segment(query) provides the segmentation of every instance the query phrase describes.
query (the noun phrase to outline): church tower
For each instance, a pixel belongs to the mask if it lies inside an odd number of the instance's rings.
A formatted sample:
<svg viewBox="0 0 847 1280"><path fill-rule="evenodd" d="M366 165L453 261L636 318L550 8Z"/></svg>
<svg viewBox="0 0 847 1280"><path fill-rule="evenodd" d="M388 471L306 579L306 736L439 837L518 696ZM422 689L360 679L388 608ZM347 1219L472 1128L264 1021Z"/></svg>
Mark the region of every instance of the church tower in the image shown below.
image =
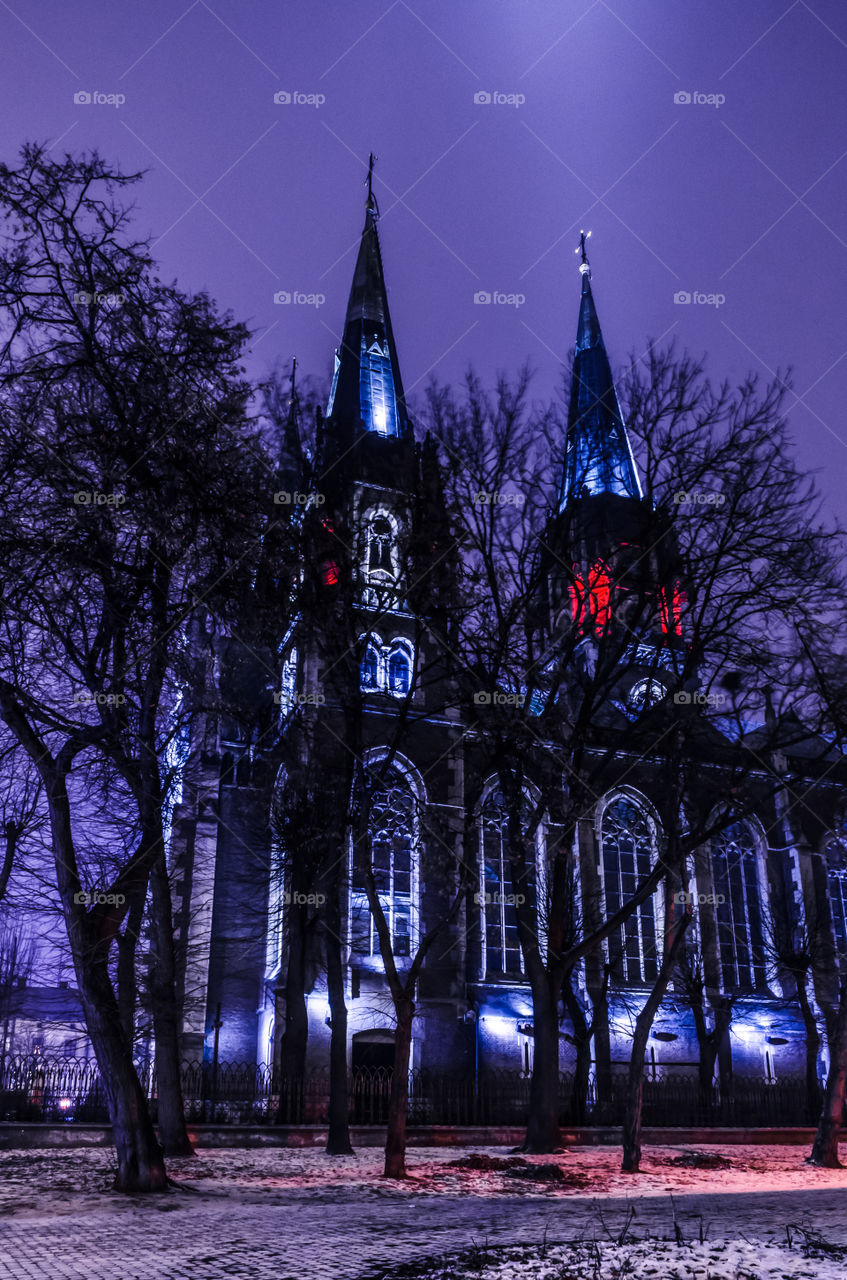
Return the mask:
<svg viewBox="0 0 847 1280"><path fill-rule="evenodd" d="M614 697L635 712L664 695L672 681L660 673L675 669L673 654L679 648L681 595L674 575L672 538L669 524L644 496L617 393L593 295L585 232L579 244L581 291L569 400L564 466L556 510L551 515L543 541L541 575L544 621L552 649L567 635L578 666L594 668L598 657L610 666L621 666L621 681Z"/></svg>

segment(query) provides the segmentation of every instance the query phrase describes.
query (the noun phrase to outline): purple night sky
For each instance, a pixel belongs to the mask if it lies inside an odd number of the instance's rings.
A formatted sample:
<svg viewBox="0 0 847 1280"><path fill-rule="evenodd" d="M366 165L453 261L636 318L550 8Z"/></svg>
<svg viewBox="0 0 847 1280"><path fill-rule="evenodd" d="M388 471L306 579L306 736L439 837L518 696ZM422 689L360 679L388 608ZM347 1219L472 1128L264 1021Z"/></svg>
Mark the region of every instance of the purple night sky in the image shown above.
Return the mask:
<svg viewBox="0 0 847 1280"><path fill-rule="evenodd" d="M847 294L847 9L842 0L360 0L343 6L338 0L145 0L139 5L104 0L0 0L0 155L12 163L23 139L50 140L63 150L96 147L127 170L150 170L137 196L139 229L154 232L164 275L209 292L257 331L250 371L258 376L296 352L302 369L327 378L340 331L363 214L367 154L376 151L383 253L403 374L412 407L431 374L454 381L472 361L484 376L531 361L540 399L553 393L576 326L579 280L574 252L580 226L589 228L595 294L613 365L653 335L707 354L715 378L793 367L796 394L789 413L802 464L815 468L832 507L847 521L847 433L842 410L847 373L844 299ZM323 305L274 305L276 291L326 295ZM523 305L475 305L477 291L524 295ZM674 304L677 290L725 296L724 304ZM126 96L122 106L74 103L79 92ZM274 102L275 93L323 96L322 105ZM474 100L494 93L526 99L518 105ZM713 102L675 102L679 94L712 96Z"/></svg>

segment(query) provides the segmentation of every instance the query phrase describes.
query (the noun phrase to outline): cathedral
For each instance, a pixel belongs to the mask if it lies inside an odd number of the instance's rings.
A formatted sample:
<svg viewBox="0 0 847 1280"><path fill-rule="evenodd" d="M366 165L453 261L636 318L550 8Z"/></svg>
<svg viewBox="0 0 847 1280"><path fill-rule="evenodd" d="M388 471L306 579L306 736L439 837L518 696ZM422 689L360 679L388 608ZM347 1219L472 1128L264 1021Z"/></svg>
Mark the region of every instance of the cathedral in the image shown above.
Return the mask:
<svg viewBox="0 0 847 1280"><path fill-rule="evenodd" d="M529 1074L533 1059L533 1011L519 940L496 778L478 776L483 764L457 708L415 683L423 657L412 610L376 606L400 572L398 545L417 503L438 501L430 454L414 433L407 410L382 261L376 202L369 187L364 224L323 427L324 483L348 512L366 585L358 604L366 644L358 671L367 717L365 751L378 761L412 697L415 714L392 761L390 796L371 814L375 875L400 970L445 904L437 872L444 843L458 838L470 786L478 797L476 882L449 930L449 943L429 953L417 986L411 1067L475 1079L496 1070ZM810 1020L822 1029L821 1008L832 991L809 989L807 1004L775 962L768 936L775 902L814 933L831 975L847 946L847 835L843 778L813 759L789 762L808 777L803 802L788 813L780 795L764 794L760 812L729 827L696 854L692 882L706 999L701 1009L673 982L653 1024L646 1064L653 1080L696 1070L699 1034L714 1032L722 1071L770 1082L802 1079ZM250 742L221 717L193 735L179 804L174 811L171 846L181 971L185 1060L275 1064L285 1026L293 899L263 816L251 802ZM646 502L606 352L584 240L574 292L576 336L565 460L550 535L565 537L578 525L585 564L602 563L603 544L638 545ZM655 779L648 761L619 760L609 772L607 789L581 823L573 855L581 895L612 913L654 865L662 833ZM634 1022L660 965L664 890L662 884L580 968L574 998L587 1017L606 982L605 1018L594 1020L590 1053L595 1069L624 1070ZM392 1066L395 1023L380 949L365 890L351 856L345 875L342 948L351 1070ZM279 709L312 699L313 713L344 737L328 686L293 628L288 638ZM324 966L313 956L303 974L308 1020L306 1072L326 1070L331 1023ZM620 703L638 710L658 695L653 651L630 665ZM650 566L663 590L663 654L681 642L673 570L656 556ZM577 1027L566 1009L560 1020L560 1070L573 1071ZM544 823L537 828L531 883L543 883L547 838ZM548 610L567 607L552 574ZM599 609L609 586L596 577L589 589ZM566 356L566 335L553 334L549 342ZM330 556L321 568L328 582L336 571ZM718 1026L720 1008L732 1013Z"/></svg>

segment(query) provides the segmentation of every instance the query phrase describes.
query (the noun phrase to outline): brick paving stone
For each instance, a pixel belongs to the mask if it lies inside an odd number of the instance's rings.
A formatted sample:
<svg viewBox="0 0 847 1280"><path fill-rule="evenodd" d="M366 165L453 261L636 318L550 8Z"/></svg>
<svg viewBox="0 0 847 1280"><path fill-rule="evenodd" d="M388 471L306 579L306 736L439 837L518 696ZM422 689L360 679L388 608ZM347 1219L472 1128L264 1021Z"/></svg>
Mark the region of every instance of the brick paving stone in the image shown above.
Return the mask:
<svg viewBox="0 0 847 1280"><path fill-rule="evenodd" d="M325 1191L281 1191L262 1197L233 1195L195 1199L191 1193L179 1193L166 1201L136 1200L104 1210L88 1207L63 1215L10 1218L0 1224L0 1279L8 1280L252 1280L365 1280L394 1264L467 1249L475 1242L503 1244L570 1239L599 1227L598 1206L610 1231L623 1221L629 1202L636 1207L635 1231L671 1234L672 1210L667 1195L631 1199L480 1197L433 1195L401 1196L336 1188ZM745 1235L784 1243L786 1222L813 1224L829 1238L847 1244L847 1190L823 1189L811 1191L675 1196L676 1215L686 1236L696 1238L702 1216L713 1238Z"/></svg>

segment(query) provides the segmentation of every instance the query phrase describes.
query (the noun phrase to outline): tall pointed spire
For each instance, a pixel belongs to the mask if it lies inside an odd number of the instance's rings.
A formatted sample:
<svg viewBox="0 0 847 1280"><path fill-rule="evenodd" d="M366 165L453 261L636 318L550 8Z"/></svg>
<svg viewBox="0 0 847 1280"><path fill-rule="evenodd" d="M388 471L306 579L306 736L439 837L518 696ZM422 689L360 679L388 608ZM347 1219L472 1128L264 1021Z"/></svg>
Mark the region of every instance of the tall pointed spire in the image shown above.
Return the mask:
<svg viewBox="0 0 847 1280"><path fill-rule="evenodd" d="M385 437L407 436L409 429L399 365L391 324L377 228L379 212L373 189L374 157L371 153L367 179L366 215L348 303L342 344L336 355L335 371L327 411L328 417Z"/></svg>
<svg viewBox="0 0 847 1280"><path fill-rule="evenodd" d="M570 501L581 496L608 493L626 497L640 498L642 493L624 422L621 413L591 289L591 275L586 242L590 233L581 232L579 248L582 288L568 416L566 455L559 511Z"/></svg>

